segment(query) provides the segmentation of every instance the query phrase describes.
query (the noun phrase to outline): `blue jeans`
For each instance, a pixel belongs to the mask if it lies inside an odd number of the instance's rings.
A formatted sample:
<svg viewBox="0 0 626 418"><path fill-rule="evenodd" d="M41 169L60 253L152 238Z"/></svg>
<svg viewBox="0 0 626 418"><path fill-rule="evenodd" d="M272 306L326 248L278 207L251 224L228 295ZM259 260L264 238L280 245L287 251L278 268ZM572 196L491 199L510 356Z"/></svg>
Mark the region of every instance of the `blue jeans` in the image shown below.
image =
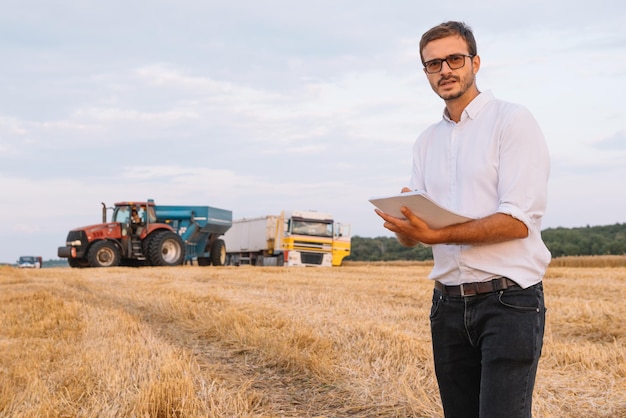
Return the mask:
<svg viewBox="0 0 626 418"><path fill-rule="evenodd" d="M430 316L435 369L444 410L445 418L531 418L532 395L538 363L542 348L545 322L545 308L542 282L525 289L515 288L502 291L463 297L442 296L441 292L435 289Z"/></svg>

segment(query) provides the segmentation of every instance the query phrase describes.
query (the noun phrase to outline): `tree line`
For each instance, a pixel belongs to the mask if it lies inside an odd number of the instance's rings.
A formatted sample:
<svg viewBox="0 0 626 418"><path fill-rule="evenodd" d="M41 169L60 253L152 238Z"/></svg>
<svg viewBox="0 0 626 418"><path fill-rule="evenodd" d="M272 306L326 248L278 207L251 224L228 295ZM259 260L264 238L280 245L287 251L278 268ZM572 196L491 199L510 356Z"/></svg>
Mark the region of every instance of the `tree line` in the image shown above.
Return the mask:
<svg viewBox="0 0 626 418"><path fill-rule="evenodd" d="M626 223L618 224L603 226L591 226L572 228L549 228L542 231L542 237L553 258L569 256L616 255L626 255ZM398 260L421 261L432 259L432 247L420 245L412 248L403 247L394 237L378 237L372 238L352 236L351 256L345 260L352 261L394 261Z"/></svg>

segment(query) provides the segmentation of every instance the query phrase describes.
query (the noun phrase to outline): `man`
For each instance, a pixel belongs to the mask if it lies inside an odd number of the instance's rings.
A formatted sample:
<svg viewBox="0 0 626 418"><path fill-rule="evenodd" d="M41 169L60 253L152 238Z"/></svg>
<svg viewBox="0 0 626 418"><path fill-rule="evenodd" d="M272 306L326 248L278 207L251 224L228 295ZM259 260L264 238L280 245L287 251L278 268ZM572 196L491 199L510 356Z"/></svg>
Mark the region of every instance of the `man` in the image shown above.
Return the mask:
<svg viewBox="0 0 626 418"><path fill-rule="evenodd" d="M543 135L532 115L523 107L498 100L489 92L480 92L475 80L481 64L472 30L462 22L445 22L427 31L420 40L420 52L425 74L433 90L444 100L445 108L442 120L426 129L418 138L413 148L413 166L410 184L401 191L422 190L441 205L475 219L440 229L432 229L406 208L402 208L403 220L377 211L387 229L394 232L404 246L414 246L421 242L433 246L434 266L429 278L435 281L431 314L431 327L435 369L446 418L466 417L499 418L530 417L533 387L542 346L545 320L542 279L551 257L540 236L541 220L545 210L549 169L549 155Z"/></svg>
<svg viewBox="0 0 626 418"><path fill-rule="evenodd" d="M131 222L135 224L137 224L141 223L141 219L138 214L136 209L132 209L131 216Z"/></svg>
<svg viewBox="0 0 626 418"><path fill-rule="evenodd" d="M144 228L143 224L143 220L141 216L140 216L135 208L133 208L131 212L131 228L133 232L133 235L140 236L142 233Z"/></svg>

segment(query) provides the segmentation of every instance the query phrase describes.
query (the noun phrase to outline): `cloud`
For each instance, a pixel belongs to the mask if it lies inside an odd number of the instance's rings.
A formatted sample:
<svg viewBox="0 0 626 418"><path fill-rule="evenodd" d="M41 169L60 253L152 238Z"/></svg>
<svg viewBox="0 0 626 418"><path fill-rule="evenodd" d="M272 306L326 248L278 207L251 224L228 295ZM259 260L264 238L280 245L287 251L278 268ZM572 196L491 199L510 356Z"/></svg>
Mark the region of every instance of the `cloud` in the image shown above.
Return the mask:
<svg viewBox="0 0 626 418"><path fill-rule="evenodd" d="M23 224L19 223L21 224L16 224L11 227L11 230L16 233L30 235L34 235L39 232L40 232L41 229L39 225L35 224Z"/></svg>
<svg viewBox="0 0 626 418"><path fill-rule="evenodd" d="M180 109L158 112L139 111L134 109L128 109L97 107L91 107L78 110L72 114L71 118L77 120L89 123L104 124L109 124L118 122L125 123L142 123L160 126L169 125L176 123L184 123L190 119L197 119L199 116L196 112ZM88 126L83 124L72 124L59 122L52 125L65 127Z"/></svg>
<svg viewBox="0 0 626 418"><path fill-rule="evenodd" d="M594 142L593 147L599 150L614 151L619 151L626 150L626 129L614 133L614 134L607 137Z"/></svg>

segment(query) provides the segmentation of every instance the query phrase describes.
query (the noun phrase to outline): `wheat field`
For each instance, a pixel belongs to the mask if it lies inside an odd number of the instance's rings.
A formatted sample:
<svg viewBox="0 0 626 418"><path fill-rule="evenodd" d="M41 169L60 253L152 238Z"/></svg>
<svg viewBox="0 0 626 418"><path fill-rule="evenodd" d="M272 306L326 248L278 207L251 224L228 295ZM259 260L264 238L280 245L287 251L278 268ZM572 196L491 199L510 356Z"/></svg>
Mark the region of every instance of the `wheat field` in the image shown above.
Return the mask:
<svg viewBox="0 0 626 418"><path fill-rule="evenodd" d="M433 284L426 278L431 266L407 263L381 264L364 263L329 269L260 267L208 267L77 269L50 268L30 271L0 266L0 417L442 417L442 411L433 370L428 316ZM544 349L538 372L533 408L535 417L626 417L626 267L550 267L544 282L548 312Z"/></svg>

